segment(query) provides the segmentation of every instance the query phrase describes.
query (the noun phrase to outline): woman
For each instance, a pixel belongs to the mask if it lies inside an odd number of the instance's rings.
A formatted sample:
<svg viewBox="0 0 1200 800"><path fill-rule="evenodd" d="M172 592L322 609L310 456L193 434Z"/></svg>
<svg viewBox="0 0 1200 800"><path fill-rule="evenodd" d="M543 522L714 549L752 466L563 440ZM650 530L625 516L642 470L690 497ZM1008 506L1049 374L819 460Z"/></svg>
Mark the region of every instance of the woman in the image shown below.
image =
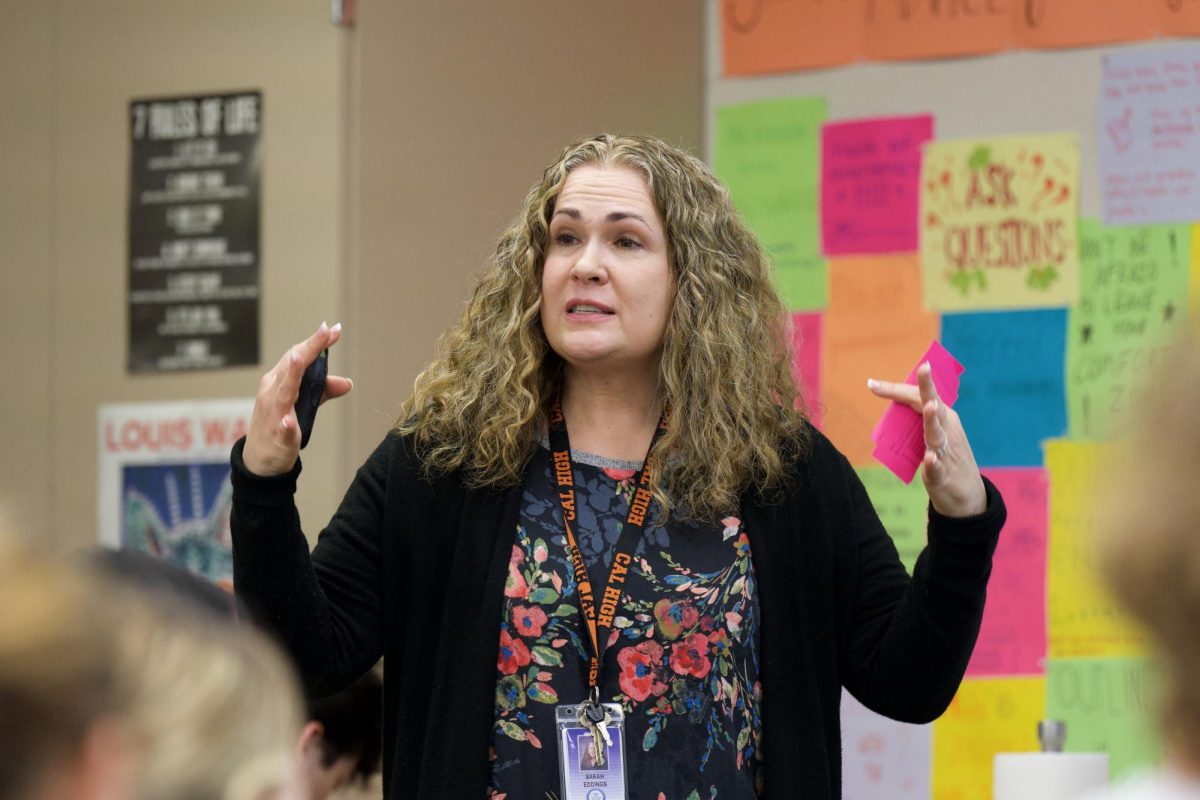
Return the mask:
<svg viewBox="0 0 1200 800"><path fill-rule="evenodd" d="M384 728L389 797L584 797L570 783L572 737L556 728L555 719L596 698L613 706L580 708L576 730L595 742L616 731L615 757L631 798L840 796L839 697L843 684L868 706L903 720L924 721L939 715L955 694L979 627L991 554L1004 517L1002 500L980 476L956 413L939 404L926 367L918 387L876 383L873 390L923 412L927 445L923 476L931 497L930 546L911 583L851 467L794 407L785 310L772 289L768 260L705 164L653 138L604 135L567 147L528 194L523 213L502 238L459 323L444 338L439 357L422 373L397 425L360 471L310 559L293 504L300 437L292 407L303 368L341 335L324 325L263 377L246 439L233 450L235 580L244 597L279 627L312 693L332 692L386 654L390 669ZM336 376L326 382L326 398L346 394L350 381Z"/></svg>

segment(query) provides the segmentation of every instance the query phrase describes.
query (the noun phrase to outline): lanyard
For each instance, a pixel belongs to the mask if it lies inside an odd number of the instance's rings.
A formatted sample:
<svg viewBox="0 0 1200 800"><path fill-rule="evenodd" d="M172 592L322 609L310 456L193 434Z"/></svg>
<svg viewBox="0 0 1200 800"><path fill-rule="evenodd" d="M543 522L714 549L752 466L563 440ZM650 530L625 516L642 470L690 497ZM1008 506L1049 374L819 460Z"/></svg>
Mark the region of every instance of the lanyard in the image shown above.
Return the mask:
<svg viewBox="0 0 1200 800"><path fill-rule="evenodd" d="M560 405L556 400L549 419L549 435L554 473L562 509L566 540L579 596L580 611L586 626L591 649L588 676L590 694L593 703L598 701L599 669L603 653L601 643L606 642L621 595L621 590L639 540L643 531L652 496L650 488L654 466L653 450L668 424L668 415L665 411L660 419L643 465L634 476L635 492L631 501L629 511L615 550L610 571L597 610L588 571L572 527L576 513L573 465L565 421Z"/></svg>

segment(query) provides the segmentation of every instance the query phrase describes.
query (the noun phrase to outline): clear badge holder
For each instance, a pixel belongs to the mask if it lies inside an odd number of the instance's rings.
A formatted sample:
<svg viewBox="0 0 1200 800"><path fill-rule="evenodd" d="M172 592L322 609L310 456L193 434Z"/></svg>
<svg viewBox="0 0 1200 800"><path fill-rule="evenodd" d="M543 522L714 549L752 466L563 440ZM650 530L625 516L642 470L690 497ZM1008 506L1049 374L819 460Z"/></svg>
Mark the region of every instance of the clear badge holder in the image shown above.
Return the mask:
<svg viewBox="0 0 1200 800"><path fill-rule="evenodd" d="M595 742L598 731L580 722L581 705L560 705L556 707L556 724L560 764L561 800L626 800L627 794L625 767L624 728L624 713L620 704L604 703L603 707L607 713L604 729L608 733L609 741L601 740L601 752L597 752Z"/></svg>

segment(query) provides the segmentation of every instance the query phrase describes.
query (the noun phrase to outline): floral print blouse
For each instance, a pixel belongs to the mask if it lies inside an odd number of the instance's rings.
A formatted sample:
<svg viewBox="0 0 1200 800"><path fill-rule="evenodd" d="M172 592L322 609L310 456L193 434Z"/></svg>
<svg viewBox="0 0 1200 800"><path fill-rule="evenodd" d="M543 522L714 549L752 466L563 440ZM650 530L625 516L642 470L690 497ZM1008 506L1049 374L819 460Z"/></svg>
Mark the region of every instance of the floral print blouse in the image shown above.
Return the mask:
<svg viewBox="0 0 1200 800"><path fill-rule="evenodd" d="M666 526L655 526L653 509L635 556L603 658L600 680L602 700L622 704L626 714L625 749L629 800L698 800L754 798L761 795L761 687L759 681L759 609L748 539L739 519L727 516L719 525L696 523L673 515ZM562 510L553 478L550 452L544 445L535 455L514 540L500 625L490 787L487 796L496 800L558 800L560 789L554 706L560 703L579 703L587 696L588 647L562 524ZM631 479L640 465L575 452L576 534L594 586L603 586L634 490Z"/></svg>

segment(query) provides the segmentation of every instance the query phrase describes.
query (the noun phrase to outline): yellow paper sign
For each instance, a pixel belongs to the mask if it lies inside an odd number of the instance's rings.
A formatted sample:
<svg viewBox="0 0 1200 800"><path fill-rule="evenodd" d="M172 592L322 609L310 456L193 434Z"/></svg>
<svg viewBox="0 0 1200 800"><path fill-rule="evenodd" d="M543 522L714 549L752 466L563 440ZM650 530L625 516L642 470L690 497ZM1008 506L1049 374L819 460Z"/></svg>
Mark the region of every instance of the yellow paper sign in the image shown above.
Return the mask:
<svg viewBox="0 0 1200 800"><path fill-rule="evenodd" d="M996 753L1037 751L1039 747L1036 731L1038 721L1044 718L1045 700L1045 679L1040 677L965 679L950 707L934 724L932 794L934 800L992 800L993 762Z"/></svg>
<svg viewBox="0 0 1200 800"><path fill-rule="evenodd" d="M1114 445L1102 443L1085 443L1057 440L1046 443L1046 467L1050 477L1050 525L1047 564L1047 619L1048 653L1051 658L1084 657L1123 657L1143 655L1146 651L1145 638L1104 587L1096 571L1093 537L1098 517L1097 500L1100 495L1099 479L1102 473L1115 459Z"/></svg>
<svg viewBox="0 0 1200 800"><path fill-rule="evenodd" d="M1192 226L1191 245L1190 284L1190 308L1193 316L1200 315L1200 223Z"/></svg>
<svg viewBox="0 0 1200 800"><path fill-rule="evenodd" d="M1078 296L1078 207L1079 155L1077 138L1072 135L1048 135L931 143L926 150L922 174L921 247L926 307L942 310L958 310L1062 306L1071 304Z"/></svg>

